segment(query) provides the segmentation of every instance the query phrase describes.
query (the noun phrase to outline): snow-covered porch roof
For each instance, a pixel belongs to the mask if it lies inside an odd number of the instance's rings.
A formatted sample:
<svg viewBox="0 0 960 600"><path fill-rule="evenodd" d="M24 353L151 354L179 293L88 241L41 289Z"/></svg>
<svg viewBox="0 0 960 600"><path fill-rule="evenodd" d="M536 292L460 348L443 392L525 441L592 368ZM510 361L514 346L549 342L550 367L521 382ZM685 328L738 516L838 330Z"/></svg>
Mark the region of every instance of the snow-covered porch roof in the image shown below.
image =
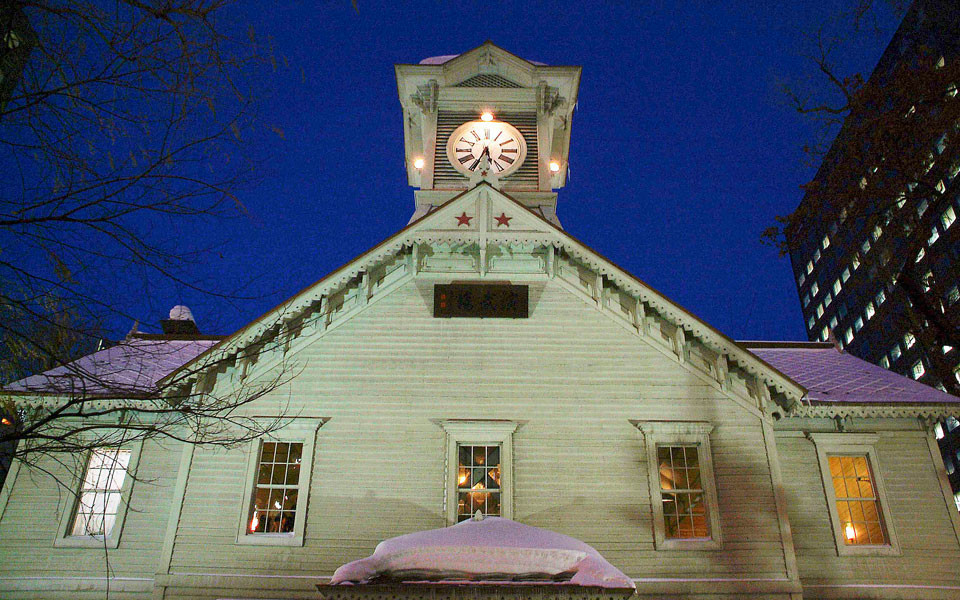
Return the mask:
<svg viewBox="0 0 960 600"><path fill-rule="evenodd" d="M634 594L634 582L603 558L593 547L572 537L498 517L466 520L451 527L417 532L389 539L379 543L372 556L342 565L328 584L318 586L322 596L329 600L346 600L351 598L465 596L476 597L563 597L620 598Z"/></svg>

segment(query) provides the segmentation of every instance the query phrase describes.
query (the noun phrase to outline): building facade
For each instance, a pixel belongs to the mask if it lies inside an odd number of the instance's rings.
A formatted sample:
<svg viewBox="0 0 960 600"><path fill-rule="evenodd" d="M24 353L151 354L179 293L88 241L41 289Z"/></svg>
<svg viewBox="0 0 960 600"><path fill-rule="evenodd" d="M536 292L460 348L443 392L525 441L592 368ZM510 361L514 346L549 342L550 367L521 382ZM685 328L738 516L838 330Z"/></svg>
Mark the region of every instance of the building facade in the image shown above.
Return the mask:
<svg viewBox="0 0 960 600"><path fill-rule="evenodd" d="M917 160L926 161L922 172L889 179L906 189L901 201L879 180L891 162L872 155L869 147L876 139L856 139L863 131L861 122L876 117L879 111L852 112L825 157L810 192L803 198L797 214L811 213L789 234L790 256L809 340L833 340L840 348L870 362L939 389L945 388L931 361L936 360L960 380L960 351L945 342L918 344L918 335L929 323L921 313L916 321L905 317L913 303L894 283L903 264L918 273L926 296L952 332L960 325L960 228L955 225L960 210L960 160L953 126L943 131L909 124L911 119L928 119L932 113L955 110L956 86L948 76L941 92L930 99L916 78L902 77L903 73L956 71L960 60L960 12L952 1L918 0L912 4L869 80L892 99L912 94L902 107L893 99L891 111L902 111L903 127L890 128L892 134L906 137L897 146L911 145ZM953 419L937 429L954 492L960 492L960 433ZM863 194L841 192L831 199L818 190L840 187L830 179L855 183ZM924 245L918 250L912 247L909 238L922 229Z"/></svg>
<svg viewBox="0 0 960 600"><path fill-rule="evenodd" d="M280 424L262 437L227 449L152 438L93 451L73 473L52 457L45 476L15 462L0 495L0 597L14 598L139 598L599 598L618 597L793 600L804 598L956 598L960 593L960 522L932 426L960 409L960 400L820 343L734 342L559 227L556 188L562 188L580 69L531 63L488 43L468 52L397 67L410 184L419 188L411 224L223 340L204 338L187 325L174 337L135 335L72 372L107 369L104 378L139 390L176 384L222 395L257 381L283 381L246 406L241 417ZM56 407L65 371L32 376L7 388L25 404ZM504 528L495 551L475 540L449 545L462 531ZM137 403L87 386L91 402ZM406 534L430 541L410 551ZM287 368L297 376L276 379Z"/></svg>

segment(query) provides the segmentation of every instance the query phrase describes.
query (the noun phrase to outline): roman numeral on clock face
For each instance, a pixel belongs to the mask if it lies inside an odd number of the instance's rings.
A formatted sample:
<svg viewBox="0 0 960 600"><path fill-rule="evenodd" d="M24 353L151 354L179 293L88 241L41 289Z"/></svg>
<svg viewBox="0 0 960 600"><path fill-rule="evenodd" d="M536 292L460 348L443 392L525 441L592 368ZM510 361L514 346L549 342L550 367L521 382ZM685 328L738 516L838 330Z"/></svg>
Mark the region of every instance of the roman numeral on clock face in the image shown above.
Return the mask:
<svg viewBox="0 0 960 600"><path fill-rule="evenodd" d="M515 161L515 159L509 156L503 155L499 156L499 160L503 160L503 161L508 163L509 164L513 164Z"/></svg>
<svg viewBox="0 0 960 600"><path fill-rule="evenodd" d="M471 153L467 155L462 157L458 159L461 164L464 164L468 162L474 158Z"/></svg>

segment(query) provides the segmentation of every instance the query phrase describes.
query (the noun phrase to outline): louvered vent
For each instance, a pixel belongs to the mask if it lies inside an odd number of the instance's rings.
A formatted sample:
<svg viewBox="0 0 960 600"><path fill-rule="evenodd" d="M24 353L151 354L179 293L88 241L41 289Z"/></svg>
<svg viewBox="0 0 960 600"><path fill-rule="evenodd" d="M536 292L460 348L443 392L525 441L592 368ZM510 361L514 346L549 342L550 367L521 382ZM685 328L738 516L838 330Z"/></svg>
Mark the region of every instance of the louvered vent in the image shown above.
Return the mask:
<svg viewBox="0 0 960 600"><path fill-rule="evenodd" d="M438 116L434 168L434 189L465 188L469 180L449 163L446 154L446 143L456 128L466 122L477 120L476 112L455 112L439 111ZM536 112L522 112L518 113L497 113L497 119L509 123L518 129L527 143L527 155L522 165L513 173L503 179L504 183L515 189L538 189L539 181L538 170L537 121Z"/></svg>
<svg viewBox="0 0 960 600"><path fill-rule="evenodd" d="M453 86L455 87L493 88L520 88L523 87L499 75L493 74L479 74Z"/></svg>

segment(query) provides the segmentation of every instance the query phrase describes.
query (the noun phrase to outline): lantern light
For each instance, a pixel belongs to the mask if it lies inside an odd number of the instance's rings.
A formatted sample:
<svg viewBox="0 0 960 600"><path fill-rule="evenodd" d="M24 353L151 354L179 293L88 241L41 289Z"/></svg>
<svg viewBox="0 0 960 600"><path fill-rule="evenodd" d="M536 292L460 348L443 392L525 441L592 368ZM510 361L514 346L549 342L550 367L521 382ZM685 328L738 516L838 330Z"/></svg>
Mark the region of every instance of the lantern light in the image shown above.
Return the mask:
<svg viewBox="0 0 960 600"><path fill-rule="evenodd" d="M424 159L421 157L419 157L415 159L413 164L415 168L419 170L423 168L425 163Z"/></svg>
<svg viewBox="0 0 960 600"><path fill-rule="evenodd" d="M481 120L485 122L489 122L493 120L494 116L490 111L486 111L481 114Z"/></svg>
<svg viewBox="0 0 960 600"><path fill-rule="evenodd" d="M559 161L553 160L554 161L550 161L549 165L550 171L555 173L560 171L560 165Z"/></svg>
<svg viewBox="0 0 960 600"><path fill-rule="evenodd" d="M848 522L845 527L845 536L848 543L852 543L856 540L856 535L855 530L852 524Z"/></svg>

